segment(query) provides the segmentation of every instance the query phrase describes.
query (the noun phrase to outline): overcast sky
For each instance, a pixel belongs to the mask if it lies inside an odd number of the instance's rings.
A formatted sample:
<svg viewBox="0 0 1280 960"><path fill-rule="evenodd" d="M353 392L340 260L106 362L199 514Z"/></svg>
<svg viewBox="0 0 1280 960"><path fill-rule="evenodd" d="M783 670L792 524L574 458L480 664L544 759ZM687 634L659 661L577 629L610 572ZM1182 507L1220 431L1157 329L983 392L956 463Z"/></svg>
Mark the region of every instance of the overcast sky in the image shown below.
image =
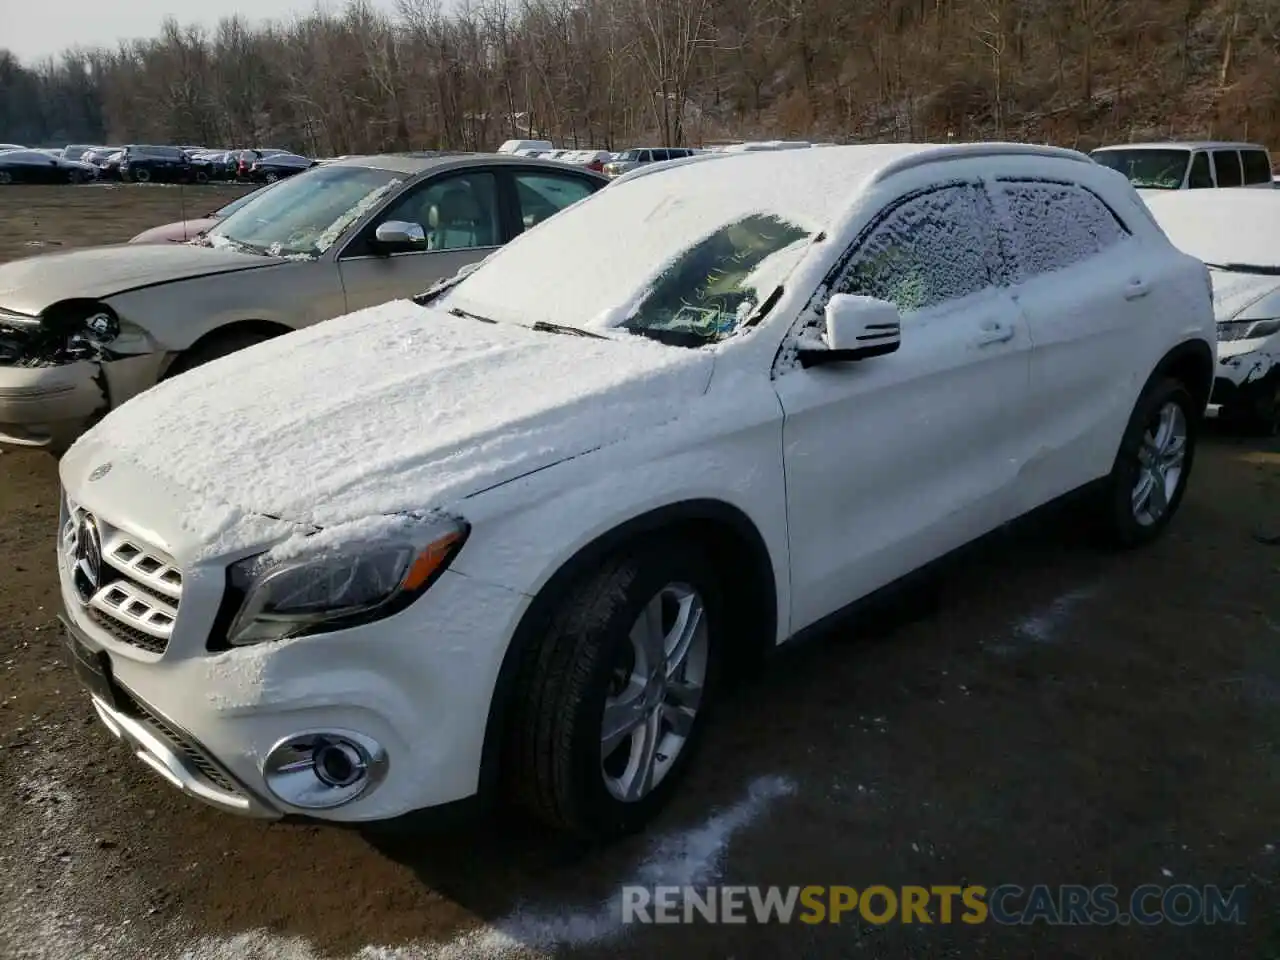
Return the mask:
<svg viewBox="0 0 1280 960"><path fill-rule="evenodd" d="M317 5L314 0L201 0L197 3L174 0L0 0L0 47L9 49L23 61L29 63L72 46L115 46L119 40L152 36L159 32L162 20L170 14L181 23L197 22L212 26L222 17L239 12L253 20L284 19L313 10ZM370 0L375 7L390 11L395 9L395 0ZM343 0L326 0L318 5L324 8L341 9Z"/></svg>

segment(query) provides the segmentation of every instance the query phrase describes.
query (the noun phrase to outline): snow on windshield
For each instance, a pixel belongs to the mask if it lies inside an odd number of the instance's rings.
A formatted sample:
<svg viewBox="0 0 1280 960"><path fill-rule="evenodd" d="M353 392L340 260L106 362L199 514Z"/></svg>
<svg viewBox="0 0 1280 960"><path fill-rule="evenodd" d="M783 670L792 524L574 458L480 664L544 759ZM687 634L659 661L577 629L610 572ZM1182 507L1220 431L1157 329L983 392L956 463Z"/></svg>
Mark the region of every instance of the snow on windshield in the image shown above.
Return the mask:
<svg viewBox="0 0 1280 960"><path fill-rule="evenodd" d="M720 248L733 294L709 323L713 326L739 314L750 274L776 281L781 273L768 256L777 254L792 269L804 251L795 241L825 230L859 189L864 179L891 159L920 148L904 145L870 146L744 154L690 164L611 185L561 213L511 243L447 295L446 304L494 319L529 324L540 321L598 328L622 326L641 309L646 294L701 250ZM704 283L683 284L695 307L698 292L725 292L724 282L706 275ZM746 251L751 259L746 271L733 259ZM687 324L687 312L676 326ZM768 296L766 289L752 297Z"/></svg>
<svg viewBox="0 0 1280 960"><path fill-rule="evenodd" d="M1243 264L1280 269L1280 191L1247 189L1229 190L1218 189L1188 191L1148 197L1146 202L1157 222L1173 243L1185 252L1211 264Z"/></svg>

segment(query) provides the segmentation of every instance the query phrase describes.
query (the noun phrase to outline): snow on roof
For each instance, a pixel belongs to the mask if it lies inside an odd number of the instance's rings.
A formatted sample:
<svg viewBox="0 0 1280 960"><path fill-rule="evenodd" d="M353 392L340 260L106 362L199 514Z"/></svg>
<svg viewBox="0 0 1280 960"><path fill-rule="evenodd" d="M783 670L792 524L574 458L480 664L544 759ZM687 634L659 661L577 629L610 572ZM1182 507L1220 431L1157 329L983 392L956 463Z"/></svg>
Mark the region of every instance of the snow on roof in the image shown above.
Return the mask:
<svg viewBox="0 0 1280 960"><path fill-rule="evenodd" d="M1263 146L1255 143L1228 141L1168 141L1166 142L1144 142L1108 145L1097 148L1092 152L1102 151L1174 149L1182 150L1203 149L1267 149Z"/></svg>
<svg viewBox="0 0 1280 960"><path fill-rule="evenodd" d="M1209 263L1237 263L1280 267L1280 190L1217 189L1173 191L1143 195L1156 220L1175 245L1187 253Z"/></svg>

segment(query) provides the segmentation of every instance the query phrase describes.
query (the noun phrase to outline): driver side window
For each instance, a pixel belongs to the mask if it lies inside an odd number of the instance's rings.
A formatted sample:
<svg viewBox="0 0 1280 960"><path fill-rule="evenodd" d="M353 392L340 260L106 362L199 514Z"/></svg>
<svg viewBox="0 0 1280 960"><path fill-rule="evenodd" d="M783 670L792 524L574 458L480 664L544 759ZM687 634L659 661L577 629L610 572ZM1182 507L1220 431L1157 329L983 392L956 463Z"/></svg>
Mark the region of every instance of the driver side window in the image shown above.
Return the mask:
<svg viewBox="0 0 1280 960"><path fill-rule="evenodd" d="M370 227L370 237L378 224L389 221L403 221L420 224L427 239L427 251L452 250L498 246L502 242L495 176L488 172L468 172L435 178L409 191L393 203Z"/></svg>
<svg viewBox="0 0 1280 960"><path fill-rule="evenodd" d="M831 292L869 296L895 303L904 317L923 309L972 294L999 282L1001 264L998 238L989 200L979 185L967 184L954 184L908 196L889 207L852 247L853 252L841 266Z"/></svg>

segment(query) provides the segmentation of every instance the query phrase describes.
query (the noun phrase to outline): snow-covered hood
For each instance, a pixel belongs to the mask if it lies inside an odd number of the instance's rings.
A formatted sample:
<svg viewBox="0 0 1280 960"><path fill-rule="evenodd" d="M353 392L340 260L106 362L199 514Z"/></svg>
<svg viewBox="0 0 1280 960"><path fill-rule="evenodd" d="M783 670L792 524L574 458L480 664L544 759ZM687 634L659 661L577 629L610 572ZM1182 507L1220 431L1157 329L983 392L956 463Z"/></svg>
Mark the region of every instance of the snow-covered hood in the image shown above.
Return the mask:
<svg viewBox="0 0 1280 960"><path fill-rule="evenodd" d="M63 460L62 477L73 497L105 462L125 468L114 473L156 477L157 489L184 491L176 519L133 518L156 530L166 542L221 536L228 510L322 526L407 510L454 506L469 495L678 418L706 391L714 362L714 352L673 347L630 336L606 340L539 332L513 324L489 324L399 300L287 335L168 380L121 406L79 440Z"/></svg>
<svg viewBox="0 0 1280 960"><path fill-rule="evenodd" d="M1213 286L1213 301L1216 320L1221 323L1237 319L1270 319L1275 313L1263 311L1267 316L1252 316L1252 308L1264 305L1260 303L1280 290L1280 277L1254 273L1211 269L1210 273Z"/></svg>
<svg viewBox="0 0 1280 960"><path fill-rule="evenodd" d="M179 244L122 244L45 254L0 265L0 308L34 316L58 301L76 298L100 299L141 287L195 277L270 266L286 262L279 258L242 253L234 250Z"/></svg>

